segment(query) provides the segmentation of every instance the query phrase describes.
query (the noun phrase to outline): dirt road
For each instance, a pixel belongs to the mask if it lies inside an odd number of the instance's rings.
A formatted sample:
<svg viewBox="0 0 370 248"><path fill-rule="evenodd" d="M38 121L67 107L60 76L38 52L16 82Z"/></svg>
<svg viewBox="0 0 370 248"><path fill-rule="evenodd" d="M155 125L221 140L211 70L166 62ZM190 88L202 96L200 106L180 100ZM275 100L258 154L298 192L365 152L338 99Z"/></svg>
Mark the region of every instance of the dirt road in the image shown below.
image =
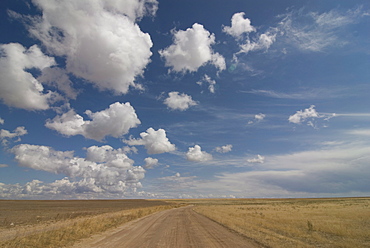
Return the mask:
<svg viewBox="0 0 370 248"><path fill-rule="evenodd" d="M97 247L106 248L111 247L149 248L155 247L160 248L205 248L228 247L237 248L241 247L250 248L258 246L242 236L235 233L205 217L193 211L191 206L182 208L172 209L160 212L126 224L108 233L95 237L90 240L75 245L74 247L85 248L92 248Z"/></svg>

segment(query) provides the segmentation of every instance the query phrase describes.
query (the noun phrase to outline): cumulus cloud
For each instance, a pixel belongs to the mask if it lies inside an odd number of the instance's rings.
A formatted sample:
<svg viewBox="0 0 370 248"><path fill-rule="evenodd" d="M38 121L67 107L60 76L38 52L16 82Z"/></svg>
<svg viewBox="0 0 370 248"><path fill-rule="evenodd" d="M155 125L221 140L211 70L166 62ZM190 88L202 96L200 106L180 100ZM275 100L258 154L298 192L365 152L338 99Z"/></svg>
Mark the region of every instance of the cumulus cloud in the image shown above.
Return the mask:
<svg viewBox="0 0 370 248"><path fill-rule="evenodd" d="M266 115L261 113L256 115L255 114L255 119L258 121L262 121L266 116Z"/></svg>
<svg viewBox="0 0 370 248"><path fill-rule="evenodd" d="M11 11L11 16L26 20L28 30L33 37L39 39L49 52L58 56L66 57L66 71L87 80L101 90L111 90L117 94L126 94L130 86L141 88L134 81L138 76L142 75L143 71L150 60L152 53L150 49L153 45L149 34L142 32L135 21L147 14L153 15L156 11L158 2L154 0L120 0L116 1L110 0L105 1L101 0L90 1L86 0L79 1L69 0L64 1L48 0L36 0L32 2L42 11L42 16L22 16Z"/></svg>
<svg viewBox="0 0 370 248"><path fill-rule="evenodd" d="M144 132L140 133L141 139L135 139L131 138L128 140L123 140L126 144L134 146L137 145L143 145L146 149L148 154L157 154L174 151L176 149L175 145L170 143L169 139L166 136L166 131L163 129L159 129L156 131L152 128L148 128L146 132Z"/></svg>
<svg viewBox="0 0 370 248"><path fill-rule="evenodd" d="M175 92L170 92L168 93L169 97L164 100L164 104L165 104L171 109L175 110L179 110L183 111L187 109L192 106L197 105L197 104L193 99L192 101L192 97L184 93L180 94L179 93L174 91Z"/></svg>
<svg viewBox="0 0 370 248"><path fill-rule="evenodd" d="M256 158L248 159L247 158L247 162L252 163L264 163L265 157L262 156L258 154Z"/></svg>
<svg viewBox="0 0 370 248"><path fill-rule="evenodd" d="M153 158L149 157L148 157L144 159L145 164L144 167L146 169L152 169L156 166L158 165L158 159Z"/></svg>
<svg viewBox="0 0 370 248"><path fill-rule="evenodd" d="M256 114L254 117L254 120L250 120L248 123L249 125L260 122L267 116L265 114L259 113L260 114Z"/></svg>
<svg viewBox="0 0 370 248"><path fill-rule="evenodd" d="M223 27L223 32L227 33L232 36L236 38L241 38L242 34L244 33L248 33L256 31L256 30L251 24L251 23L250 19L246 18L244 18L245 13L243 12L239 12L241 13L236 13L232 16L231 23L231 27L227 26Z"/></svg>
<svg viewBox="0 0 370 248"><path fill-rule="evenodd" d="M180 72L192 72L197 71L199 67L203 66L208 63L212 64L220 70L224 70L226 66L224 57L219 54L214 52L211 47L215 42L215 35L206 30L201 24L195 23L192 27L185 30L174 31L173 36L175 37L172 45L164 49L159 51L160 55L165 59L166 66L171 67L173 71Z"/></svg>
<svg viewBox="0 0 370 248"><path fill-rule="evenodd" d="M216 152L223 153L227 153L231 151L233 146L230 144L226 145L220 147L216 147Z"/></svg>
<svg viewBox="0 0 370 248"><path fill-rule="evenodd" d="M22 136L28 133L24 126L19 126L21 127L17 127L13 132L13 133L7 130L3 129L0 130L0 139L2 143L2 145L8 145L6 144L10 141L8 140L11 139L18 137L17 142L21 141L20 136Z"/></svg>
<svg viewBox="0 0 370 248"><path fill-rule="evenodd" d="M318 118L319 116L318 112L315 110L315 106L313 105L312 105L307 109L298 111L293 115L290 116L288 120L289 120L289 122L296 124L300 124L310 118Z"/></svg>
<svg viewBox="0 0 370 248"><path fill-rule="evenodd" d="M36 79L42 83L44 83L54 87L65 94L65 96L71 99L76 99L78 93L79 92L72 87L73 84L65 70L57 67L52 67L54 68L46 68L42 71L42 75Z"/></svg>
<svg viewBox="0 0 370 248"><path fill-rule="evenodd" d="M0 72L1 76L0 81L0 97L8 106L31 110L44 110L49 108L49 104L56 100L59 97L57 93L50 91L44 94L44 86L35 78L33 74L27 71L29 69L34 69L40 71L56 64L54 58L44 55L37 45L32 46L28 49L24 48L21 44L15 43L11 43L9 44L0 44Z"/></svg>
<svg viewBox="0 0 370 248"><path fill-rule="evenodd" d="M97 147L96 146L87 148L88 158L82 158L74 156L74 151L56 151L50 147L44 146L26 144L22 144L12 148L10 151L14 154L19 166L35 169L57 174L63 174L76 179L83 179L72 182L68 179L63 179L55 182L48 186L53 186L54 190L60 190L66 193L70 192L79 193L97 193L101 192L116 193L122 193L131 188L141 187L140 180L144 178L145 174L145 170L140 166L133 166L133 161L127 157L121 149L116 150L109 146ZM31 186L29 189L30 193L34 191ZM40 184L39 180L36 184Z"/></svg>
<svg viewBox="0 0 370 248"><path fill-rule="evenodd" d="M61 115L56 116L55 118L46 122L45 126L51 129L53 129L66 136L82 135L87 138L99 141L103 140L107 136L112 136L116 138L122 137L123 135L128 133L130 129L137 126L140 122L135 112L135 109L131 106L129 102L123 104L123 103L116 102L116 103L110 105L107 109L94 113L90 110L84 111L92 120L84 120L83 117L76 113L73 109Z"/></svg>
<svg viewBox="0 0 370 248"><path fill-rule="evenodd" d="M208 161L213 159L212 155L204 151L202 151L200 146L198 145L193 146L195 147L189 147L188 151L186 154L186 156L187 160L195 162L199 162Z"/></svg>
<svg viewBox="0 0 370 248"><path fill-rule="evenodd" d="M0 118L0 124L4 124L5 120L4 122L4 119Z"/></svg>
<svg viewBox="0 0 370 248"><path fill-rule="evenodd" d="M249 39L247 39L246 43L241 45L241 49L239 53L247 53L251 51L266 50L268 50L273 43L275 42L276 38L276 31L268 31L268 32L261 34L257 39L252 41Z"/></svg>

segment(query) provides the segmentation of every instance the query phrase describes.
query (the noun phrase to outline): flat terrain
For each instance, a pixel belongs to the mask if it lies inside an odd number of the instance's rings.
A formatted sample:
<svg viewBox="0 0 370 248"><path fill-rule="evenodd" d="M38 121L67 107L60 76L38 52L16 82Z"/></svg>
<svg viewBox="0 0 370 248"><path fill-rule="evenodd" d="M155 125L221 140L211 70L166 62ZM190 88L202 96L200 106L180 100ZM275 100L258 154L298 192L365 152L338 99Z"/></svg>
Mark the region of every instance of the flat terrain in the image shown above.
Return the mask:
<svg viewBox="0 0 370 248"><path fill-rule="evenodd" d="M362 247L370 247L370 198L360 198L274 199L189 199L167 200L95 200L61 201L0 201L0 247L21 248L68 247L156 247L254 247L259 246L276 248L303 247L339 247L343 248Z"/></svg>
<svg viewBox="0 0 370 248"><path fill-rule="evenodd" d="M17 226L31 225L49 222L53 222L80 217L92 216L100 214L138 208L149 207L164 205L169 205L165 201L147 200L134 200L128 199L130 200L0 200L0 228L13 228Z"/></svg>
<svg viewBox="0 0 370 248"><path fill-rule="evenodd" d="M205 248L230 247L234 248L239 247L260 247L244 237L197 213L192 210L192 206L185 207L167 210L148 216L136 221L134 221L114 230L113 232L105 233L86 242L77 244L73 247L86 248L95 248L99 247L104 248L112 247L151 248L157 247L164 248L199 248Z"/></svg>

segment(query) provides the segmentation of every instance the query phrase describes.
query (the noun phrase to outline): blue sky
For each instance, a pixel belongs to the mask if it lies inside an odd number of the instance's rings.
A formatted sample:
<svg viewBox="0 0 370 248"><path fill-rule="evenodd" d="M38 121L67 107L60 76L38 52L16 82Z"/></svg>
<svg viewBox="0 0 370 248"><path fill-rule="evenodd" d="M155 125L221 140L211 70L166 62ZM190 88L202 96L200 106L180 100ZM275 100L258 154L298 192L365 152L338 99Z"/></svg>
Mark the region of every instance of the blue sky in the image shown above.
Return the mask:
<svg viewBox="0 0 370 248"><path fill-rule="evenodd" d="M0 199L150 198L235 197L295 197L368 196L370 192L370 111L370 32L370 7L368 1L233 1L108 0L80 1L32 0L6 0L0 2L0 75Z"/></svg>

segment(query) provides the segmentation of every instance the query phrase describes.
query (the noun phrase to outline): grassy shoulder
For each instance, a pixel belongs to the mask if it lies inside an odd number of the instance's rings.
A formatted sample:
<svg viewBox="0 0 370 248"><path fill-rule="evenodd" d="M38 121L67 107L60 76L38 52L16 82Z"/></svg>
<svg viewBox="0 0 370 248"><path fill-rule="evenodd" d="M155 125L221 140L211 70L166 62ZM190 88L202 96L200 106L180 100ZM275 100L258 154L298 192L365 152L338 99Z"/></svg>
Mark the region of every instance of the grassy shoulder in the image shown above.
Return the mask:
<svg viewBox="0 0 370 248"><path fill-rule="evenodd" d="M146 207L132 207L134 208L119 211L102 213L94 215L84 216L80 216L70 219L65 219L51 223L47 223L35 224L31 226L34 231L30 233L28 233L22 229L18 229L16 235L11 238L0 241L0 247L7 247L11 248L18 247L38 247L42 248L47 247L63 247L72 246L77 241L119 226L130 221L149 215L156 212L176 207L178 205L168 204Z"/></svg>
<svg viewBox="0 0 370 248"><path fill-rule="evenodd" d="M194 201L196 211L223 225L240 233L268 247L363 247L370 247L370 241L369 237L370 229L370 198L335 198L331 199L258 199L214 200Z"/></svg>

